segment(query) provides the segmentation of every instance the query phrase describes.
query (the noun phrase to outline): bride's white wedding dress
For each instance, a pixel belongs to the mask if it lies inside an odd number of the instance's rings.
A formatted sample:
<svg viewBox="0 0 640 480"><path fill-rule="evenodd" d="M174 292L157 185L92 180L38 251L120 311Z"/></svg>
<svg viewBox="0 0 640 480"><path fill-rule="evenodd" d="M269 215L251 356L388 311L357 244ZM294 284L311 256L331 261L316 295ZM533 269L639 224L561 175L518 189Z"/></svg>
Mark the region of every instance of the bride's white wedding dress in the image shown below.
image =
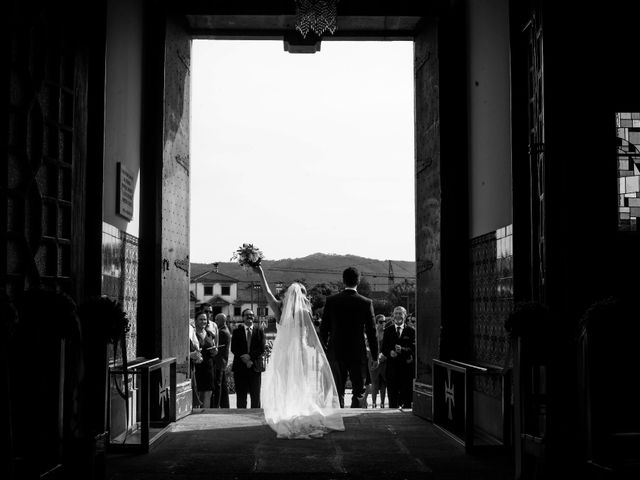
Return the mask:
<svg viewBox="0 0 640 480"><path fill-rule="evenodd" d="M299 284L294 283L287 290L282 306L281 316L268 365L263 375L261 387L261 401L266 422L277 433L277 437L293 439L320 437L332 430L344 430L337 391L330 366L311 319L309 302L304 295Z"/></svg>

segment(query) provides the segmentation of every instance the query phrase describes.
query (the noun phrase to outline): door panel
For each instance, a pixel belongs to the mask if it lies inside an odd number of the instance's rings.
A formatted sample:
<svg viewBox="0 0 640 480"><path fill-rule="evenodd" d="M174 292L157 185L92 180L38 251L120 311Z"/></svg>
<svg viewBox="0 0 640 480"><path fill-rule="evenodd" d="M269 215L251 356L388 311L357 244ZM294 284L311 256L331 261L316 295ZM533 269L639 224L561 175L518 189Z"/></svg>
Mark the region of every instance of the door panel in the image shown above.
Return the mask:
<svg viewBox="0 0 640 480"><path fill-rule="evenodd" d="M441 209L440 134L439 101L439 69L437 51L437 28L434 23L425 27L415 39L414 48L416 111L416 179L415 183L416 201L416 274L417 278L416 297L417 331L416 345L417 355L417 370L416 381L428 385L432 383L431 363L433 358L439 358L439 343L441 319L440 235L441 231L440 215Z"/></svg>
<svg viewBox="0 0 640 480"><path fill-rule="evenodd" d="M162 226L161 237L162 273L161 287L162 297L162 357L176 357L178 365L186 363L188 354L188 344L186 340L188 334L189 296L189 123L190 79L190 56L191 38L183 28L176 22L169 20L167 24L165 51L165 82L163 141L162 202Z"/></svg>

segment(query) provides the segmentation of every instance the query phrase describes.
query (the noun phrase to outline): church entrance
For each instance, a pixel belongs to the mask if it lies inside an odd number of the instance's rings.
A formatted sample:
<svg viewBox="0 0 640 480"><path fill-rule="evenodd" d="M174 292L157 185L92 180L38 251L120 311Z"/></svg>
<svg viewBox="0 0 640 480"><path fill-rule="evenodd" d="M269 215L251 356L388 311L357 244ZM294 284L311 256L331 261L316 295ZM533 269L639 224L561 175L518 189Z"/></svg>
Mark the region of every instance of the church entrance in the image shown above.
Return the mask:
<svg viewBox="0 0 640 480"><path fill-rule="evenodd" d="M183 318L188 311L189 279L181 267L191 261L189 254L189 229L184 220L189 217L189 186L192 160L189 153L190 131L194 125L190 123L192 74L191 45L194 38L251 38L255 35L278 37L279 31L269 32L270 21L250 15L228 18L213 14L187 15L188 25L170 19L162 30L165 41L164 56L158 56L156 71L163 65L164 79L156 95L163 100L163 115L168 121L165 129L146 133L154 138L154 143L165 145L162 154L162 163L154 160L141 164L141 212L147 204L161 205L161 217L141 215L140 235L158 245L160 256L167 261L161 271L150 259L140 258L140 269L152 272L140 278L157 279L158 284L140 285L140 314L162 319L160 329L140 324L137 332L148 339L138 343L143 347L163 344L162 357L175 357L183 361L188 357L186 335L174 318ZM441 306L440 275L440 186L443 177L455 174L440 165L439 135L440 95L434 83L435 78L447 74L455 77L455 65L445 72L434 53L439 33L436 23L417 15L408 17L398 17L380 26L374 16L347 23L329 38L334 41L351 38L354 34L361 40L412 40L415 102L414 124L416 143L414 155L415 197L416 245L416 309L417 337L416 380L419 390L417 399L422 416L430 416L431 359L438 356ZM295 50L308 48L297 44L287 34L283 47ZM455 114L457 105L453 100L447 114ZM454 249L462 243L459 239L448 243ZM457 259L451 266L453 272L461 261ZM312 60L322 61L320 55Z"/></svg>
<svg viewBox="0 0 640 480"><path fill-rule="evenodd" d="M451 303L447 308L453 318L463 318L467 310L458 293L469 288L465 280L467 247L464 222L453 221L446 247L441 247L441 219L458 218L465 209L464 202L450 204L449 210L442 210L441 183L460 177L459 165L440 162L441 119L453 120L463 109L454 91L460 87L464 66L457 54L462 45L456 36L455 22L436 22L434 17L388 15L381 25L376 17L341 17L345 23L330 36L300 42L283 33L293 21L292 17L282 16L283 24L252 14L224 16L212 12L187 14L187 25L169 15L168 21L158 26L158 34L164 38L164 47L151 70L164 72L163 83L148 87L163 104L164 128L145 133L153 144L164 145L161 163L150 157L141 166L141 211L148 205L160 206L162 214L141 217L141 238L146 237L149 244L156 244L163 261L161 270L147 254L141 254L140 268L150 274L143 277L156 280L140 286L140 313L149 318L161 318L161 327L140 324L138 330L143 356L146 348L156 354L155 345L163 345L162 357L177 357L180 371L185 371L188 343L180 322L175 321L189 311L189 279L182 267L192 262L189 249L189 206L192 163L189 147L193 125L191 121L191 89L193 68L191 50L193 39L221 39L284 38L283 49L310 54L310 49L319 48L323 42L345 40L408 40L413 42L414 118L415 146L413 168L415 195L416 309L417 340L414 396L417 414L431 418L432 359L439 356L441 346L440 337L443 304L440 267L442 254L449 257ZM464 155L464 145L455 141L456 133L448 130L449 155ZM189 411L187 379L183 376L179 384L185 385L185 394L178 396L179 411ZM444 81L451 93L443 96L437 86ZM438 52L438 42L446 40L449 48L444 52ZM454 351L460 345L451 338L451 347ZM318 55L312 61L322 61Z"/></svg>

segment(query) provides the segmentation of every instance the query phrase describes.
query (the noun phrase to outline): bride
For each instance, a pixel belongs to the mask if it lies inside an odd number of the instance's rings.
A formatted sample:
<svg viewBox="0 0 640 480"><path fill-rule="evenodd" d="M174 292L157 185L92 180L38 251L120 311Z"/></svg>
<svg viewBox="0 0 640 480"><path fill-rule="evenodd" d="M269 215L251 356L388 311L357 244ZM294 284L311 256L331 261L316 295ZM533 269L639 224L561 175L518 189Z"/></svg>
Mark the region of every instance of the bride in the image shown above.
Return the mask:
<svg viewBox="0 0 640 480"><path fill-rule="evenodd" d="M300 439L321 437L332 430L344 431L344 425L340 410L339 398L330 366L313 324L310 305L304 285L293 282L286 291L282 302L278 301L270 290L262 267L258 266L252 269L260 275L263 290L277 320L277 335L273 344L271 355L262 379L261 392L261 401L266 422L276 433L278 438Z"/></svg>

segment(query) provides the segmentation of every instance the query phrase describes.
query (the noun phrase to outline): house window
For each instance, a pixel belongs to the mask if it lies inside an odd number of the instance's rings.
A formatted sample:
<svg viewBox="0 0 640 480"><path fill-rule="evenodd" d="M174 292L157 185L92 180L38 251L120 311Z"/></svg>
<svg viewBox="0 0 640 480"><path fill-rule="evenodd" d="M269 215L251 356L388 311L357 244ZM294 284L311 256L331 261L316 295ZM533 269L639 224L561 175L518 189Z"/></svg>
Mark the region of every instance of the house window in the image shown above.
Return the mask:
<svg viewBox="0 0 640 480"><path fill-rule="evenodd" d="M221 288L221 295L224 295L229 296L230 294L230 286L228 285L222 285Z"/></svg>
<svg viewBox="0 0 640 480"><path fill-rule="evenodd" d="M640 217L640 113L618 112L616 116L616 129L618 180L618 228L622 231L637 231Z"/></svg>
<svg viewBox="0 0 640 480"><path fill-rule="evenodd" d="M241 314L241 307L234 307L234 316L240 316Z"/></svg>
<svg viewBox="0 0 640 480"><path fill-rule="evenodd" d="M213 285L205 285L204 288L204 295L213 295Z"/></svg>
<svg viewBox="0 0 640 480"><path fill-rule="evenodd" d="M268 314L268 308L266 307L258 307L257 310L257 315L260 317L267 316Z"/></svg>

